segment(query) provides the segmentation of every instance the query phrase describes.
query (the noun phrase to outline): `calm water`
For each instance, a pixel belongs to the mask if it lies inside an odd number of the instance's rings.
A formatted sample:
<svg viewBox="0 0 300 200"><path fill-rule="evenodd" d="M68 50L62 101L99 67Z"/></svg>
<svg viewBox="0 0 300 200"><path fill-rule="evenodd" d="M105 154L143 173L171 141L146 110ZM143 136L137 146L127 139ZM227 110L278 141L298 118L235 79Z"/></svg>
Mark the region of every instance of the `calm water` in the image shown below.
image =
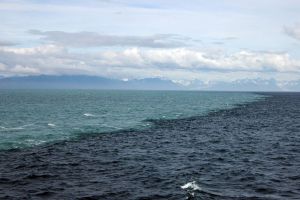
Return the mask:
<svg viewBox="0 0 300 200"><path fill-rule="evenodd" d="M0 149L6 149L31 146L41 144L47 142L73 138L81 134L108 132L122 129L131 128L141 129L151 125L151 123L144 121L148 119L172 119L203 115L210 111L231 108L237 104L254 101L260 98L260 96L248 93L222 93L200 92L132 91L109 91L67 90L47 90L45 91L33 90L24 91L20 90L0 90Z"/></svg>
<svg viewBox="0 0 300 200"><path fill-rule="evenodd" d="M5 136L11 134L11 138L1 145L5 148L28 144L18 136L23 134L32 139L49 141L38 137L42 134L52 134L55 140L65 138L57 135L63 134L74 139L23 148L0 151L0 199L101 199L160 200L164 199L239 200L279 200L300 199L300 93L271 93L260 95L245 93L160 92L120 92L74 91L16 92L6 91L1 94L1 103L6 102L1 108L6 114L1 113L1 121L3 116L10 117L1 126L5 127L1 134ZM101 118L108 115L115 116L119 129L103 129ZM21 127L32 123L36 125L24 127L20 130L7 130L7 128ZM133 109L130 113L125 107ZM106 118L108 124L113 122ZM110 110L102 111L109 106ZM13 121L13 119L18 120L19 124ZM48 123L56 124L49 127ZM7 145L8 141L13 145ZM16 117L10 116L8 112ZM56 129L61 131L56 133Z"/></svg>

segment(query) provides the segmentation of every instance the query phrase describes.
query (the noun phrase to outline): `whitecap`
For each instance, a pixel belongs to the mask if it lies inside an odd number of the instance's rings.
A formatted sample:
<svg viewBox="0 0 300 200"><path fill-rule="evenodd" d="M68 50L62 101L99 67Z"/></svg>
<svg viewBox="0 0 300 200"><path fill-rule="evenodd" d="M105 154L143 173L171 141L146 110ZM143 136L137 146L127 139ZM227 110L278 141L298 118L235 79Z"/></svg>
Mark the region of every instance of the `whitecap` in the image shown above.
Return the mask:
<svg viewBox="0 0 300 200"><path fill-rule="evenodd" d="M91 117L96 116L90 113L84 113L83 115L87 117Z"/></svg>
<svg viewBox="0 0 300 200"><path fill-rule="evenodd" d="M25 129L23 127L25 126L15 127L8 128L6 127L0 126L1 129L8 130L20 130Z"/></svg>
<svg viewBox="0 0 300 200"><path fill-rule="evenodd" d="M197 185L195 181L191 181L193 182L189 182L182 186L180 187L185 190L201 191L201 190L200 186Z"/></svg>
<svg viewBox="0 0 300 200"><path fill-rule="evenodd" d="M26 139L25 142L30 145L39 145L44 143L48 141L42 140L38 140L30 139Z"/></svg>
<svg viewBox="0 0 300 200"><path fill-rule="evenodd" d="M33 126L35 124L27 124L17 127L5 128L4 126L5 129L10 130L20 130L24 129L24 128L29 126Z"/></svg>
<svg viewBox="0 0 300 200"><path fill-rule="evenodd" d="M120 127L108 125L106 124L101 125L104 127L116 129L122 129Z"/></svg>
<svg viewBox="0 0 300 200"><path fill-rule="evenodd" d="M33 126L35 124L26 124L20 127L24 128L23 127Z"/></svg>
<svg viewBox="0 0 300 200"><path fill-rule="evenodd" d="M48 123L48 126L53 127L57 126L56 125L51 123Z"/></svg>

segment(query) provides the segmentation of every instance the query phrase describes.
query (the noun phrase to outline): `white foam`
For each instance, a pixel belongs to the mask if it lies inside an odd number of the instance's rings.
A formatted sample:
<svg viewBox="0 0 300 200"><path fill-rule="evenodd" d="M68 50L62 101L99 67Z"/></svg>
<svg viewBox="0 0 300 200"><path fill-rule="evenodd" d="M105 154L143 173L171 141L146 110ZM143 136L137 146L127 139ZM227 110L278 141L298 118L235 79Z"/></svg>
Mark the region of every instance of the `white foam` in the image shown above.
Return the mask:
<svg viewBox="0 0 300 200"><path fill-rule="evenodd" d="M30 145L39 145L44 143L48 141L40 140L26 139L28 140L25 140L26 143Z"/></svg>
<svg viewBox="0 0 300 200"><path fill-rule="evenodd" d="M48 123L48 126L53 127L57 126L56 125L51 123Z"/></svg>
<svg viewBox="0 0 300 200"><path fill-rule="evenodd" d="M182 186L180 187L185 190L201 191L201 190L200 186L197 185L195 181L191 181L193 182L189 182Z"/></svg>
<svg viewBox="0 0 300 200"><path fill-rule="evenodd" d="M25 128L23 128L24 126L17 127L13 127L9 128L1 126L0 128L6 130L21 130Z"/></svg>
<svg viewBox="0 0 300 200"><path fill-rule="evenodd" d="M90 113L84 113L83 115L87 117L91 117L96 116Z"/></svg>
<svg viewBox="0 0 300 200"><path fill-rule="evenodd" d="M20 127L23 127L21 128L31 126L35 124L26 124Z"/></svg>
<svg viewBox="0 0 300 200"><path fill-rule="evenodd" d="M116 126L106 125L105 124L102 126L109 128L117 129L121 129L121 128Z"/></svg>

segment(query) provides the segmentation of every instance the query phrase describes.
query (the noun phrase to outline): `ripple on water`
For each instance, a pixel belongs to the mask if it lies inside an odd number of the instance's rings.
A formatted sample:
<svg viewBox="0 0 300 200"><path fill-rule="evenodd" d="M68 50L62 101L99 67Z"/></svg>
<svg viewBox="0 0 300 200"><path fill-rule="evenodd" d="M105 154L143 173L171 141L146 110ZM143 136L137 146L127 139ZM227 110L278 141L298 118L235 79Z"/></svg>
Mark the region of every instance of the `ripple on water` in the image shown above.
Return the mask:
<svg viewBox="0 0 300 200"><path fill-rule="evenodd" d="M258 200L297 199L300 195L299 182L300 152L295 150L300 144L300 131L294 131L299 125L300 94L278 93L263 101L253 103L232 109L212 113L206 116L180 119L172 119L152 120L153 125L147 129L137 130L130 129L86 137L80 140L66 141L28 149L5 151L0 151L0 199L19 199L23 198L42 199L47 197L51 199L175 199L199 199L232 200L254 199Z"/></svg>

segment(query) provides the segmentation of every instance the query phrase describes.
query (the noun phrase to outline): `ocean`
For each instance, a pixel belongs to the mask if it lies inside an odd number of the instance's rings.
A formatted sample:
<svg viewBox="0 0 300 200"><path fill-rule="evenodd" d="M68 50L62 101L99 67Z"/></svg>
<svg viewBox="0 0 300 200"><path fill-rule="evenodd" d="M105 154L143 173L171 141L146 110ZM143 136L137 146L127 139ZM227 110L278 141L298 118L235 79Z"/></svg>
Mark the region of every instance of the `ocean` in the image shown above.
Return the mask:
<svg viewBox="0 0 300 200"><path fill-rule="evenodd" d="M173 91L49 90L0 90L0 199L173 199L300 199L300 93L261 93L225 92Z"/></svg>
<svg viewBox="0 0 300 200"><path fill-rule="evenodd" d="M263 96L246 93L198 92L158 91L127 91L81 90L0 90L0 149L7 149L29 147L49 142L76 138L79 135L84 135L94 133L112 132L118 130L133 128L138 130L152 125L150 121L154 119L171 119L184 118L193 116L204 115L208 112L231 108L238 104L257 100Z"/></svg>

